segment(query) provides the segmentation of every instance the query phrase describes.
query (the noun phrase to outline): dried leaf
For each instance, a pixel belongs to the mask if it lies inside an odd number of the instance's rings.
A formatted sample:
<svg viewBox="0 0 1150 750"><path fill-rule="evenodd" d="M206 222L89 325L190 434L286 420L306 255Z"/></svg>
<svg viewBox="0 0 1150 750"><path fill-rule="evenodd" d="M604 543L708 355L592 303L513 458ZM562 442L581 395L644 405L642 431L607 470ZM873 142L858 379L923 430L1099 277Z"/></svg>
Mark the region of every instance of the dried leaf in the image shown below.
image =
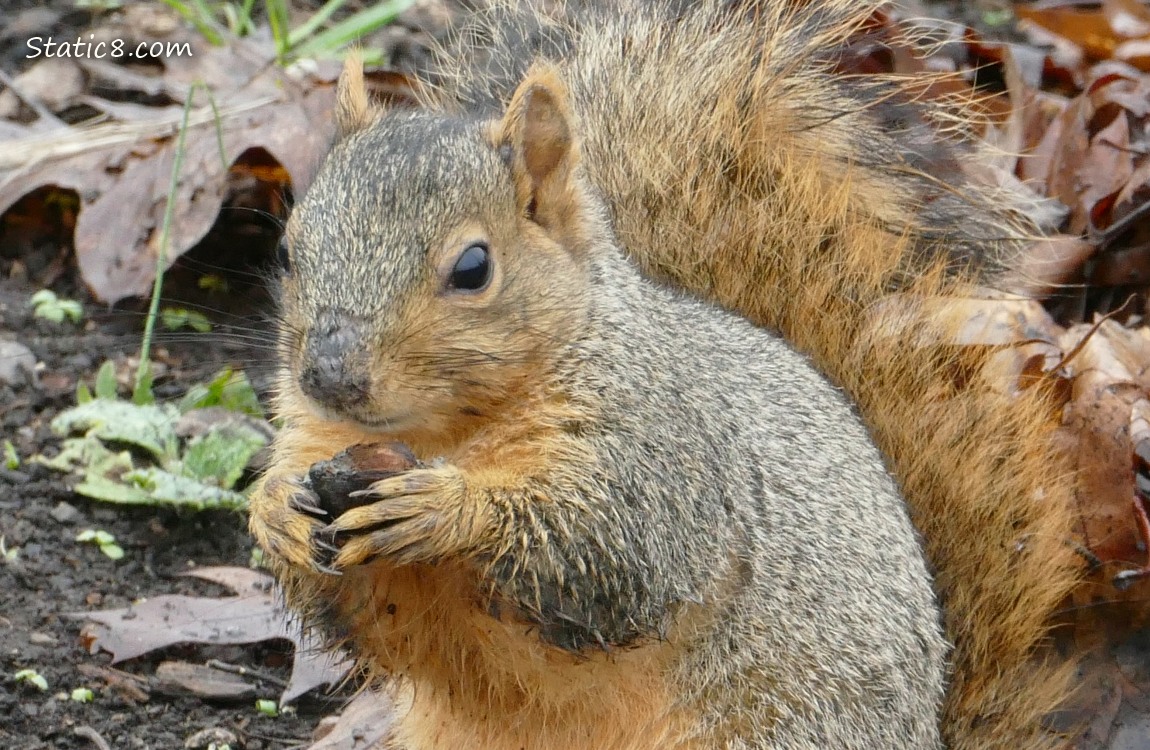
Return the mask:
<svg viewBox="0 0 1150 750"><path fill-rule="evenodd" d="M1079 530L1081 544L1103 567L1099 577L1110 584L1116 572L1147 565L1146 543L1134 512L1135 480L1133 457L1135 445L1131 438L1132 425L1143 413L1150 413L1147 390L1131 369L1132 365L1144 379L1144 362L1150 361L1150 339L1143 335L1132 337L1114 321L1104 321L1096 328L1080 324L1066 331L1060 344L1065 352L1075 351L1074 356L1064 363L1063 370L1072 383L1072 402L1065 407L1059 443L1069 465L1076 470L1079 504ZM1112 601L1126 597L1117 590L1099 592L1096 582L1091 584L1090 600L1101 595Z"/></svg>
<svg viewBox="0 0 1150 750"><path fill-rule="evenodd" d="M109 302L146 293L151 284L175 153L175 136L181 116L180 108L115 108L119 122L32 135L6 143L0 155L0 215L23 196L49 184L78 193L81 207L75 230L75 249L82 276L96 297ZM201 43L191 58L172 57L164 61L172 70L154 86L181 102L192 80L203 80L213 93L219 118L201 91L189 122L183 168L176 188L169 263L203 237L216 219L226 193L229 168L249 149L263 148L286 169L296 190L307 185L330 138L335 66L325 66L313 74L293 78L273 64L274 46L267 40L243 39L218 48Z"/></svg>
<svg viewBox="0 0 1150 750"><path fill-rule="evenodd" d="M1117 36L1128 38L1138 38L1150 35L1150 10L1137 0L1103 0L1102 7L1102 12L1111 28Z"/></svg>
<svg viewBox="0 0 1150 750"><path fill-rule="evenodd" d="M272 592L272 578L266 574L244 568L216 567L196 570L186 574L226 586L239 594L233 597L211 598L171 595L160 596L120 610L70 613L68 617L93 621L85 630L90 652L102 649L111 653L116 663L180 643L201 643L215 645L249 644L275 639L290 640L295 646L292 675L280 701L286 703L319 686L335 684L347 674L351 664L342 654L325 652L315 640L304 633L300 624L276 604Z"/></svg>
<svg viewBox="0 0 1150 750"><path fill-rule="evenodd" d="M1039 8L1017 4L1014 9L1019 18L1030 22L1076 45L1089 59L1100 60L1110 58L1121 40L1113 28L1106 14L1100 10L1092 10L1065 7Z"/></svg>
<svg viewBox="0 0 1150 750"><path fill-rule="evenodd" d="M179 661L166 661L157 666L154 682L154 688L157 692L169 695L193 695L204 699L218 701L238 701L256 697L258 691L254 684L237 675L221 671L208 666Z"/></svg>
<svg viewBox="0 0 1150 750"><path fill-rule="evenodd" d="M388 737L394 716L394 705L390 698L382 692L367 690L361 693L346 706L338 718L333 721L323 723L317 732L316 741L306 750L363 750L374 747Z"/></svg>
<svg viewBox="0 0 1150 750"><path fill-rule="evenodd" d="M1150 671L1150 631L1141 631L1118 645L1092 651L1080 662L1078 687L1059 717L1058 728L1071 734L1075 750L1142 750L1150 733Z"/></svg>

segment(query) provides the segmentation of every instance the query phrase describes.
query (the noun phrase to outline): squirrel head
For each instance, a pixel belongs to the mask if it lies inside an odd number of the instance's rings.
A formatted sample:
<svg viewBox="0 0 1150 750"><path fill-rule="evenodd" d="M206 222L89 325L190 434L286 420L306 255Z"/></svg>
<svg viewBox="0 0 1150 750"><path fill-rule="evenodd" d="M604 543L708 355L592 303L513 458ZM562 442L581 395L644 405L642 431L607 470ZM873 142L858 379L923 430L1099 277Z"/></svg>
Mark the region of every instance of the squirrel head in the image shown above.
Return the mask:
<svg viewBox="0 0 1150 750"><path fill-rule="evenodd" d="M506 403L532 396L547 379L548 364L577 334L586 313L589 250L607 236L602 211L580 178L578 150L564 84L551 70L535 70L524 80L499 120L486 121L426 112L373 110L368 104L358 61L350 62L337 89L337 139L311 187L294 210L285 233L280 290L282 359L281 401L325 419L352 422L362 429L435 439L490 418Z"/></svg>

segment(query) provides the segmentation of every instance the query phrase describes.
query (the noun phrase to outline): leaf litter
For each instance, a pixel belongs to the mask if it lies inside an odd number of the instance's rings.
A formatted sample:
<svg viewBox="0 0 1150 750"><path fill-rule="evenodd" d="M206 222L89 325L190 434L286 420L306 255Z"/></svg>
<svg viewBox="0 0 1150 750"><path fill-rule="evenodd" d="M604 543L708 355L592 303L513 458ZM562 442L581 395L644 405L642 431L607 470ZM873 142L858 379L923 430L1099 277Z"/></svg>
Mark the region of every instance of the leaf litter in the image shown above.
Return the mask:
<svg viewBox="0 0 1150 750"><path fill-rule="evenodd" d="M102 113L101 121L69 128L48 124L8 125L8 137L0 154L0 216L23 197L45 186L76 192L80 204L74 232L75 255L82 278L96 298L108 302L146 294L153 279L163 213L168 195L181 103L195 83L211 91L211 100L201 91L189 119L184 166L176 190L169 263L203 237L216 219L228 189L230 171L245 168L240 158L253 149L265 150L281 167L257 176L272 180L272 189L282 190L307 184L332 134L330 115L338 66L333 62L283 70L274 63L274 46L268 38L231 39L223 46L211 46L192 31L174 23L159 40L188 45L192 54L157 59L162 71L149 76L100 60L66 61L109 89L168 102L161 106L127 104L88 94L80 102ZM34 89L38 97L51 88L61 61L47 58L24 74L25 85L43 79ZM157 9L144 5L125 7L124 14L155 14Z"/></svg>
<svg viewBox="0 0 1150 750"><path fill-rule="evenodd" d="M278 639L290 641L295 646L291 676L280 696L281 704L287 704L310 690L326 685L337 686L348 674L352 663L341 654L324 650L321 643L306 633L298 621L288 616L276 600L272 576L262 572L240 567L212 567L190 571L184 574L225 586L235 592L235 596L218 598L177 595L158 596L122 609L68 614L70 618L88 620L81 635L92 654L102 650L111 653L115 664L164 648L185 643L223 645L249 644Z"/></svg>
<svg viewBox="0 0 1150 750"><path fill-rule="evenodd" d="M238 645L281 639L292 642L294 649L290 680L284 685L278 701L282 707L315 688L339 686L348 679L354 664L342 652L325 649L322 643L305 630L300 621L287 613L275 594L275 581L269 574L246 568L222 566L188 571L185 575L223 585L235 592L236 596L215 598L165 594L116 610L67 613L65 617L87 621L80 636L92 654L102 650L111 653L113 665L179 644ZM386 738L394 708L384 692L365 688L347 703L340 715L322 721L308 750L362 750ZM255 695L252 684L243 678L220 673L211 667L171 661L162 663L150 683L160 692L189 692L212 700L237 700ZM147 689L132 675L96 668L91 673L139 700L146 699Z"/></svg>
<svg viewBox="0 0 1150 750"><path fill-rule="evenodd" d="M1037 206L1056 207L1061 215L1037 217L1038 223L1064 232L1036 242L1016 265L1009 286L1027 298L947 301L944 309L929 310L959 324L956 341L923 344L987 347L992 353L988 373L1008 394L1041 384L1052 394L1050 419L1059 425L1056 446L1062 457L1050 471L1075 471L1078 521L1073 540L1087 576L1066 607L1059 646L1087 656L1080 667L1080 689L1054 724L1072 735L1079 750L1143 747L1150 727L1150 673L1145 666L1150 655L1150 426L1150 220L1150 42L1150 9L1135 0L1106 0L1100 4L1048 3L1013 6L1025 44L989 41L970 28L952 24L929 28L929 36L943 39L923 56L898 53L899 39L911 24L885 15L875 20L879 35L896 50L892 55L864 44L855 65L877 72L917 73L940 70L952 74L922 95L944 97L971 82L999 78L999 92L987 87L977 105L986 115L983 136L1000 149L994 166L1008 178L1021 180L1034 191Z"/></svg>

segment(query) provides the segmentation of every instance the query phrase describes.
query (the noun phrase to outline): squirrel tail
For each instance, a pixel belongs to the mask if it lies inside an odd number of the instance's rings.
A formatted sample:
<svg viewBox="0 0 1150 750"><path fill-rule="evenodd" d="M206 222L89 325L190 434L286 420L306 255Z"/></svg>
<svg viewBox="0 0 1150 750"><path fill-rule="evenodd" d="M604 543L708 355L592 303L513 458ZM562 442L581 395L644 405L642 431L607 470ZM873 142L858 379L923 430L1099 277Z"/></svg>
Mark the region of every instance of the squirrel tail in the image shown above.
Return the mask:
<svg viewBox="0 0 1150 750"><path fill-rule="evenodd" d="M1034 230L1025 218L1032 201L1023 192L970 175L978 147L944 140L935 128L944 117L962 121L962 110L938 110L915 100L911 84L894 78L852 77L835 70L845 45L882 3L871 0L704 0L698 3L570 4L547 12L513 3L496 6L463 31L438 83L438 105L499 106L535 59L545 58L566 78L584 141L583 156L588 176L607 199L621 243L648 274L704 296L781 333L853 396L898 477L933 570L954 655L942 733L952 750L1037 749L1057 744L1042 722L1069 694L1070 667L1045 657L1052 615L1075 587L1082 567L1071 546L1073 477L1053 448L1056 413L1042 385L1022 389L986 366L990 347L957 346L952 327L922 314L936 298L962 299L995 282Z"/></svg>

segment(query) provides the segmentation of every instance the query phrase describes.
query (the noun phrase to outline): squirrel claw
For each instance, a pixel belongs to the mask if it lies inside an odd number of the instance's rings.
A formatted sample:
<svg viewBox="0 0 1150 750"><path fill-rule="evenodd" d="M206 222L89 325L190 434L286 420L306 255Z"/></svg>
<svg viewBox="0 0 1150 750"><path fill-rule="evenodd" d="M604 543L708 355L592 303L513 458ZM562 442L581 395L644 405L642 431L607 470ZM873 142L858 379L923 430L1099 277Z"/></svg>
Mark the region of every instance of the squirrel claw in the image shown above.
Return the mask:
<svg viewBox="0 0 1150 750"><path fill-rule="evenodd" d="M336 576L342 573L330 563L341 552L332 534L324 534L324 524L330 521L330 515L317 505L318 499L305 482L296 477L274 477L265 482L253 501L252 528L261 547L293 568Z"/></svg>
<svg viewBox="0 0 1150 750"><path fill-rule="evenodd" d="M384 557L399 565L433 562L467 547L468 541L459 531L458 513L465 508L466 484L463 475L454 467L415 469L378 481L355 496L371 496L375 501L346 511L317 533L323 537L325 551L333 545L338 547L330 563L342 569Z"/></svg>
<svg viewBox="0 0 1150 750"><path fill-rule="evenodd" d="M298 494L292 496L289 502L293 509L320 520L327 520L330 516L329 512L309 501L307 495Z"/></svg>
<svg viewBox="0 0 1150 750"><path fill-rule="evenodd" d="M366 563L377 558L387 558L397 565L426 564L434 563L443 556L446 552L434 537L434 530L438 524L435 518L420 518L375 531L369 534L350 539L332 562L336 567L343 568Z"/></svg>
<svg viewBox="0 0 1150 750"><path fill-rule="evenodd" d="M313 568L317 571L331 575L341 575L340 566L334 564L341 552L341 548L336 542L336 538L334 533L325 528L317 528L312 532L310 540L313 551L311 563Z"/></svg>
<svg viewBox="0 0 1150 750"><path fill-rule="evenodd" d="M312 566L315 571L332 576L342 576L342 571L324 564L313 561Z"/></svg>
<svg viewBox="0 0 1150 750"><path fill-rule="evenodd" d="M312 542L314 545L322 551L335 555L340 552L340 547L331 542L328 541L320 536L321 529L320 531L313 535Z"/></svg>

